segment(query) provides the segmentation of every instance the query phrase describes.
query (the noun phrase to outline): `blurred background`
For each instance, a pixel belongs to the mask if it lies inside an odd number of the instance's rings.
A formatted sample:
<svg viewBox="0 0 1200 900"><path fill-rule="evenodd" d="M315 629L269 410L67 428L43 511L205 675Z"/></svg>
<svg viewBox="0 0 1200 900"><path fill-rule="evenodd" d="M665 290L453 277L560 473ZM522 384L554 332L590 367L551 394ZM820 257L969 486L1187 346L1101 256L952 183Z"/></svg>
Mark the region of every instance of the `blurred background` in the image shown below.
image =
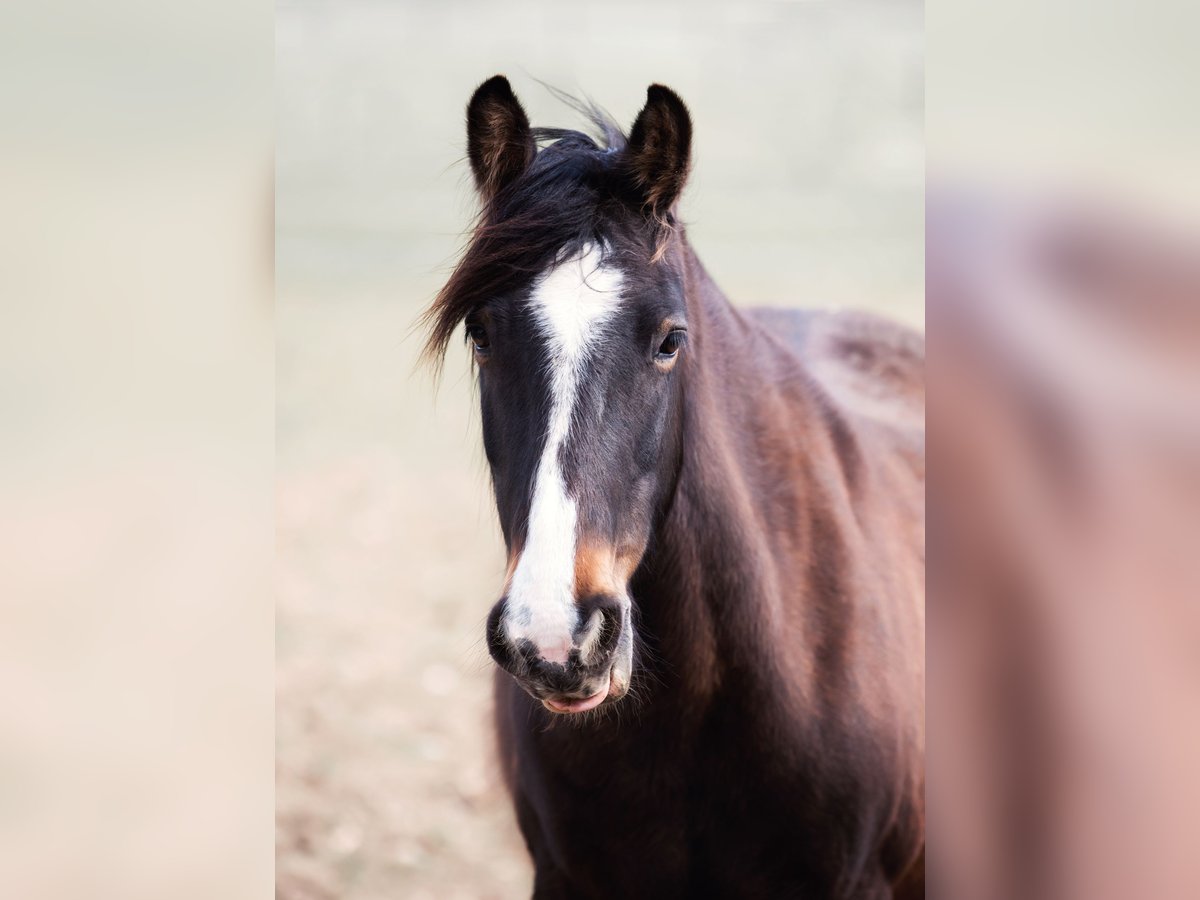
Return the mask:
<svg viewBox="0 0 1200 900"><path fill-rule="evenodd" d="M929 0L927 37L927 287L931 543L927 629L928 772L927 812L931 893L960 900L1186 898L1200 897L1200 783L1194 762L1200 758L1200 287L1200 108L1198 104L1200 5L1182 0L1136 2Z"/></svg>
<svg viewBox="0 0 1200 900"><path fill-rule="evenodd" d="M756 2L408 2L282 2L276 21L277 675L277 894L285 898L527 898L531 872L492 759L490 661L482 644L483 622L503 573L501 550L479 438L466 354L453 347L439 388L416 364L415 320L448 275L475 207L464 145L464 107L475 86L496 72L508 75L535 125L582 126L538 81L596 100L628 127L653 81L669 84L688 102L694 119L694 170L681 208L694 247L735 304L870 308L920 327L923 321L923 24L921 3L910 0Z"/></svg>

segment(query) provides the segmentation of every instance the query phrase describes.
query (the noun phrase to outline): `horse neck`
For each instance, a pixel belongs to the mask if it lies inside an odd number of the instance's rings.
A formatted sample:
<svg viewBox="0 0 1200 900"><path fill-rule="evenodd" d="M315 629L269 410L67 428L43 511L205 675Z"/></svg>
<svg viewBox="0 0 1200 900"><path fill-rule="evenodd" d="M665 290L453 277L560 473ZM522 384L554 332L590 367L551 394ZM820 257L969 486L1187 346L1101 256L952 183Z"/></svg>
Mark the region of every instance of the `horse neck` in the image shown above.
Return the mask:
<svg viewBox="0 0 1200 900"><path fill-rule="evenodd" d="M793 573L785 567L802 558L806 529L796 497L819 497L830 466L837 466L829 425L833 410L799 361L730 303L685 242L681 252L690 328L695 340L681 398L679 469L644 568L643 589L638 598L642 618L652 636L651 654L661 657L665 671L675 672L680 687L700 703L732 667L753 671L772 652L770 623L780 612L769 605Z"/></svg>
<svg viewBox="0 0 1200 900"><path fill-rule="evenodd" d="M677 489L699 501L708 516L730 516L723 522L737 531L750 513L763 524L779 528L787 515L760 501L758 486L773 480L798 485L826 476L830 466L839 466L838 451L847 449L833 438L848 424L796 353L776 340L762 325L732 305L685 241L684 248L685 290L688 298L689 322L698 322L696 352L688 359L681 420L681 464ZM712 523L712 539L723 542L729 537L720 520Z"/></svg>

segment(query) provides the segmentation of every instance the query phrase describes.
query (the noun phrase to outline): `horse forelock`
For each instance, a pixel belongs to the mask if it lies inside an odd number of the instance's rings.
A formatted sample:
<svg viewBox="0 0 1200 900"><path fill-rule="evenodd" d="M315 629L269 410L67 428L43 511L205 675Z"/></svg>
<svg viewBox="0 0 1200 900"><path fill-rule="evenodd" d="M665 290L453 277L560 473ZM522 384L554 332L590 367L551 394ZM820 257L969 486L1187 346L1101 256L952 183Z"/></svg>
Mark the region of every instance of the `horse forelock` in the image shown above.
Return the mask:
<svg viewBox="0 0 1200 900"><path fill-rule="evenodd" d="M574 129L534 128L535 139L549 143L540 150L527 170L480 211L460 260L420 322L429 330L422 357L438 366L458 325L474 311L496 297L529 284L556 265L598 246L605 258L622 253L631 243L648 245L650 262L660 261L669 231L661 222L647 220L622 197L626 184L619 157L627 138L611 118L598 107L571 103L590 118L596 137Z"/></svg>

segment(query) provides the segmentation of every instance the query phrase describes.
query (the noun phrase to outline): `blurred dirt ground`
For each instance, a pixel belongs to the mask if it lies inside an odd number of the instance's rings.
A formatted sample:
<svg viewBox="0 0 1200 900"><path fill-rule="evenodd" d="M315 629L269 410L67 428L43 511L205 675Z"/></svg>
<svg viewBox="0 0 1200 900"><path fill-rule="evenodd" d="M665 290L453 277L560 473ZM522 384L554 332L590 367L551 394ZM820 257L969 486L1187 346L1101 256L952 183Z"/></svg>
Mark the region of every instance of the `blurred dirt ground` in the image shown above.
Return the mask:
<svg viewBox="0 0 1200 900"><path fill-rule="evenodd" d="M277 16L277 893L280 898L517 898L529 894L530 869L495 769L490 728L490 664L482 644L483 623L503 571L464 352L452 351L439 389L418 366L414 321L444 278L472 209L463 149L462 109L474 85L497 71L509 73L535 124L577 124L532 77L597 98L623 122L632 121L649 82L662 81L681 91L696 119L696 169L683 209L693 241L716 278L738 302L871 307L920 325L923 293L922 13L913 0L609 3L360 2L282 4Z"/></svg>
<svg viewBox="0 0 1200 900"><path fill-rule="evenodd" d="M278 896L290 898L375 897L508 898L527 894L529 868L495 770L490 739L490 663L480 641L491 592L501 568L498 538L485 505L486 482L468 425L468 397L447 378L436 407L449 413L439 420L429 379L419 376L407 385L413 355L394 348L408 326L406 307L370 302L349 303L328 323L326 304L294 300L289 319L318 345L279 346L280 444L286 444L289 417L298 405L306 417L327 411L336 446L304 440L307 450L279 466L277 522L277 748ZM361 430L343 419L350 397L378 408L381 418ZM307 379L320 384L321 403L311 400Z"/></svg>

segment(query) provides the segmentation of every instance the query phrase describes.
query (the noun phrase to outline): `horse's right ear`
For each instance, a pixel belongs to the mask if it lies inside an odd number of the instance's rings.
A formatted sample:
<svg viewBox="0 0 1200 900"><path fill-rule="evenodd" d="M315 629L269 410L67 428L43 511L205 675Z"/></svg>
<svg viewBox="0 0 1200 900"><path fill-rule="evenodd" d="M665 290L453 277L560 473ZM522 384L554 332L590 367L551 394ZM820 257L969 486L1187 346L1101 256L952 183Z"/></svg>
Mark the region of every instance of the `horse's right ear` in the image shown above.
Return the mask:
<svg viewBox="0 0 1200 900"><path fill-rule="evenodd" d="M536 145L527 115L517 99L504 75L496 75L483 83L474 93L467 108L468 154L477 187L485 203L491 202L497 193L522 174L536 156Z"/></svg>

